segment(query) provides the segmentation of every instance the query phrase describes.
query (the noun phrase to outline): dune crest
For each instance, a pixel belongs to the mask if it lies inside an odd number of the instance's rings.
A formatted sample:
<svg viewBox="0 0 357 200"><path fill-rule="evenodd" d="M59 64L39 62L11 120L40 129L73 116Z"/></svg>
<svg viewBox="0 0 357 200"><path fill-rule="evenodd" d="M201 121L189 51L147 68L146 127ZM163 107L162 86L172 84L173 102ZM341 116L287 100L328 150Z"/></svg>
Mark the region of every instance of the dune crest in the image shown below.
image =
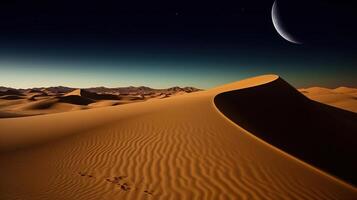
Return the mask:
<svg viewBox="0 0 357 200"><path fill-rule="evenodd" d="M357 114L339 109L312 101L307 98L282 79L279 78L269 83L251 88L247 88L218 94L215 98L215 104L225 115L245 129L261 138L271 144L318 167L338 176L354 184L357 184L357 177L354 172L357 167L354 157L357 152L355 147L357 139L353 133L357 128Z"/></svg>

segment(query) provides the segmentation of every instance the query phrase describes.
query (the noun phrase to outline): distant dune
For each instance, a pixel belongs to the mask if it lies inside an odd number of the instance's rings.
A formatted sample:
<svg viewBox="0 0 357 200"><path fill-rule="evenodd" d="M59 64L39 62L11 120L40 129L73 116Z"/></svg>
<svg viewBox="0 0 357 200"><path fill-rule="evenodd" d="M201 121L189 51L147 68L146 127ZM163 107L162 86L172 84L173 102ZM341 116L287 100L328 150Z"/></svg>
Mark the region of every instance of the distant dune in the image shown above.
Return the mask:
<svg viewBox="0 0 357 200"><path fill-rule="evenodd" d="M60 86L56 87L23 89L15 89L3 87L0 87L0 118L19 117L64 112L76 110L88 109L106 106L112 106L124 104L144 101L152 99L160 99L187 93L195 92L201 90L191 87L186 87L182 88L178 87L174 87L165 89L154 89L142 86L140 87L132 87L110 88L101 87L84 89L78 89Z"/></svg>
<svg viewBox="0 0 357 200"><path fill-rule="evenodd" d="M118 95L108 94L99 94L82 89L78 89L73 91L63 96L69 97L67 96L79 96L85 98L96 100L118 100L120 97Z"/></svg>
<svg viewBox="0 0 357 200"><path fill-rule="evenodd" d="M0 96L10 95L23 96L23 95L20 91L13 89L10 89L6 90L0 91Z"/></svg>
<svg viewBox="0 0 357 200"><path fill-rule="evenodd" d="M333 89L334 92L346 94L351 94L356 95L357 93L357 89L355 88L343 87L339 87L335 89Z"/></svg>
<svg viewBox="0 0 357 200"><path fill-rule="evenodd" d="M300 89L299 91L303 93L303 94L311 99L316 101L334 106L343 109L351 111L357 113L357 89L355 88L341 87L335 89L331 89L318 87L311 87L313 88Z"/></svg>
<svg viewBox="0 0 357 200"><path fill-rule="evenodd" d="M87 105L94 102L95 98L99 96L99 95L81 89L77 89L64 95L60 97L58 97L59 101L62 102L71 104L82 105Z"/></svg>
<svg viewBox="0 0 357 200"><path fill-rule="evenodd" d="M345 130L354 122L356 114L314 102L306 98L276 75L265 75L232 83L208 90L163 98L152 98L147 101L115 106L17 118L0 118L0 199L73 199L77 200L100 199L336 199L357 199L357 188L339 179L346 178L344 173L337 174L340 178L335 178L324 171L311 166L318 163L301 156L302 161L281 150L291 151L287 147L295 147L306 153L311 153L310 140L316 142L319 137L321 142L315 148L331 144L330 138L337 140L331 145L339 147L342 141L349 145L355 140L355 132L341 132L341 137L330 136L331 131L320 132L327 129L322 124L334 130ZM349 170L351 166L345 166L346 162L354 157L350 151L343 156L351 158L339 158L331 166ZM322 115L337 114L324 117L325 123L315 118L308 119L310 113L313 117ZM297 141L286 140L287 136L296 137L296 129L301 131ZM271 131L278 130L279 123L287 133ZM283 149L277 142L287 141ZM307 151L299 142L307 142ZM342 123L340 117L344 118L347 124ZM256 127L265 124L268 128ZM336 155L331 155L331 160L336 159ZM247 110L251 110L255 115L250 114ZM237 115L242 122L236 120ZM305 111L308 115L302 115Z"/></svg>

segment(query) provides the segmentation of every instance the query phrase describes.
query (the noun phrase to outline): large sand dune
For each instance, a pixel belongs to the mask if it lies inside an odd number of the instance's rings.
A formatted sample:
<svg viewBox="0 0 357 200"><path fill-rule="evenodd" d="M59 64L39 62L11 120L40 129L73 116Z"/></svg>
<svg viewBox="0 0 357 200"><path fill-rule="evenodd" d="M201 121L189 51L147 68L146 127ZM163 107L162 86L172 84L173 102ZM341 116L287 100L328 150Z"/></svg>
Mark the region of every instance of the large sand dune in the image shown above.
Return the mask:
<svg viewBox="0 0 357 200"><path fill-rule="evenodd" d="M278 147L302 159L349 181L356 185L357 182L357 176L354 172L357 167L356 159L354 157L357 153L357 136L354 134L357 130L357 114L313 101L307 98L279 77L270 83L256 87L237 90L218 94L215 98L215 102L218 108L227 116L242 127L273 145Z"/></svg>
<svg viewBox="0 0 357 200"><path fill-rule="evenodd" d="M273 85L279 77L272 75L267 75L241 81L210 90L163 99L158 99L132 104L19 118L0 119L0 199L146 199L357 199L357 192L354 187L287 154L254 136L230 120L218 110L214 102L216 96L224 92L246 88L254 89ZM294 89L281 87L282 92L292 93ZM321 135L321 145L325 144L323 133L315 133Z"/></svg>

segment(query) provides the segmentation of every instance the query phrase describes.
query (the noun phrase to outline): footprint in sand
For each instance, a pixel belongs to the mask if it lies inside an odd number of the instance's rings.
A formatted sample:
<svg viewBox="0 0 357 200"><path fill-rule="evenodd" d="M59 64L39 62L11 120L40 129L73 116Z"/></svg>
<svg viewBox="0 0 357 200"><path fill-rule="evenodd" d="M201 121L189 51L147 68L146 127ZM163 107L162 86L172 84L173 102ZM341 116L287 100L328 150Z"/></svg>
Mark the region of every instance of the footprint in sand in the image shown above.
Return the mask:
<svg viewBox="0 0 357 200"><path fill-rule="evenodd" d="M144 194L145 193L149 195L153 195L153 191L151 190L144 190Z"/></svg>
<svg viewBox="0 0 357 200"><path fill-rule="evenodd" d="M124 184L120 185L120 188L125 191L129 191L131 189L127 183L122 183Z"/></svg>
<svg viewBox="0 0 357 200"><path fill-rule="evenodd" d="M124 191L129 191L131 188L127 182L122 183L120 182L128 177L126 176L116 176L118 177L114 177L113 179L106 178L108 179L105 180L109 182L117 185L121 187L119 188Z"/></svg>
<svg viewBox="0 0 357 200"><path fill-rule="evenodd" d="M82 172L78 172L78 174L82 176L86 176L86 173Z"/></svg>
<svg viewBox="0 0 357 200"><path fill-rule="evenodd" d="M116 176L118 177L114 177L113 180L112 180L108 178L106 180L109 182L116 184L120 183L120 181L128 177L126 176Z"/></svg>
<svg viewBox="0 0 357 200"><path fill-rule="evenodd" d="M87 172L78 172L79 175L83 177L86 176L90 178L93 178L95 176L85 173Z"/></svg>

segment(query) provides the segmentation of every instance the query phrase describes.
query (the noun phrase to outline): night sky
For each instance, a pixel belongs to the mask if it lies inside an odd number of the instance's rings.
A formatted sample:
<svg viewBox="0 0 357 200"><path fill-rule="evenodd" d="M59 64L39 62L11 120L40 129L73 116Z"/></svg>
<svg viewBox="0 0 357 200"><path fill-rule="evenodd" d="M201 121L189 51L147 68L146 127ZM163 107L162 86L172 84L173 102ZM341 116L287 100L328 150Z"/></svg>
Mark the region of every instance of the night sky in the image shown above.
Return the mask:
<svg viewBox="0 0 357 200"><path fill-rule="evenodd" d="M61 85L75 87L107 86L112 87L133 85L138 86L142 85L160 88L175 86L193 86L201 88L208 88L252 76L270 73L278 74L297 87L320 86L330 87L343 86L357 86L357 12L355 7L346 1L277 0L281 22L289 33L302 43L301 45L291 43L281 37L272 24L271 11L274 0L259 1L255 0L246 0L185 3L178 1L148 1L144 2L134 1L65 1L11 1L0 2L0 85L19 88Z"/></svg>

